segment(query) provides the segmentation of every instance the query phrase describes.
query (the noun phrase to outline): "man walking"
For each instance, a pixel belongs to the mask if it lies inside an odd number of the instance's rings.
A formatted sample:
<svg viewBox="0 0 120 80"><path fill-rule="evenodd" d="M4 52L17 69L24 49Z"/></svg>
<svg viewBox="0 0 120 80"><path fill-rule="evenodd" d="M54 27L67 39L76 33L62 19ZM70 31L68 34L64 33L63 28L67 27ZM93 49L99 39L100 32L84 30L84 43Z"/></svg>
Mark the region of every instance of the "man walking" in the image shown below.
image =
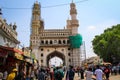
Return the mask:
<svg viewBox="0 0 120 80"><path fill-rule="evenodd" d="M88 69L85 73L86 80L92 80L92 74L93 76L92 68L88 68Z"/></svg>
<svg viewBox="0 0 120 80"><path fill-rule="evenodd" d="M66 80L74 80L74 77L75 73L73 69L73 66L70 66L70 67L66 74Z"/></svg>
<svg viewBox="0 0 120 80"><path fill-rule="evenodd" d="M102 70L101 70L99 65L96 66L97 69L95 71L96 80L102 80L104 74Z"/></svg>

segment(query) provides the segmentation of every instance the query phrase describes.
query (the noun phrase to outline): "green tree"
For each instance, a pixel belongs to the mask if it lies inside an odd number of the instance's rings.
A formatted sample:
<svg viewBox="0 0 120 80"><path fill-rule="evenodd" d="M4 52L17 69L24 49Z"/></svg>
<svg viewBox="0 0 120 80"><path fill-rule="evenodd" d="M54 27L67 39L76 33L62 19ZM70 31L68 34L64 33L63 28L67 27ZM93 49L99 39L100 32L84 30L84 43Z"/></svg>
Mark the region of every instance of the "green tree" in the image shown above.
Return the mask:
<svg viewBox="0 0 120 80"><path fill-rule="evenodd" d="M120 24L119 24L115 26L112 26L112 28L109 28L103 31L105 32L101 34L96 36L95 37L92 42L93 48L93 49L95 53L96 54L102 58L103 58L104 61L113 63L118 62L120 61Z"/></svg>

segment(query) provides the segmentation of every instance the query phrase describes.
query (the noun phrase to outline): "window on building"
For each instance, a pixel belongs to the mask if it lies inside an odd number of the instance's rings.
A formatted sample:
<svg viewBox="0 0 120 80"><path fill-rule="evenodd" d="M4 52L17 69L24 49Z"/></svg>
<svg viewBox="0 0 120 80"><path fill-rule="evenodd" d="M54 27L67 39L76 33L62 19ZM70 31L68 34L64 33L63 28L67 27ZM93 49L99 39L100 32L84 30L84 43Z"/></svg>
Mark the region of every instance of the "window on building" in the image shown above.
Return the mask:
<svg viewBox="0 0 120 80"><path fill-rule="evenodd" d="M43 51L43 48L41 48L41 51Z"/></svg>
<svg viewBox="0 0 120 80"><path fill-rule="evenodd" d="M61 44L61 40L59 40L59 44Z"/></svg>
<svg viewBox="0 0 120 80"><path fill-rule="evenodd" d="M63 44L65 44L65 40L63 40Z"/></svg>
<svg viewBox="0 0 120 80"><path fill-rule="evenodd" d="M44 41L42 39L41 44L44 44Z"/></svg>
<svg viewBox="0 0 120 80"><path fill-rule="evenodd" d="M70 48L67 49L70 50Z"/></svg>
<svg viewBox="0 0 120 80"><path fill-rule="evenodd" d="M43 53L41 53L41 57L43 57Z"/></svg>
<svg viewBox="0 0 120 80"><path fill-rule="evenodd" d="M71 62L71 59L69 59L69 62Z"/></svg>
<svg viewBox="0 0 120 80"><path fill-rule="evenodd" d="M46 39L46 44L48 44L48 41Z"/></svg>
<svg viewBox="0 0 120 80"><path fill-rule="evenodd" d="M70 43L68 39L67 42L68 45Z"/></svg>
<svg viewBox="0 0 120 80"><path fill-rule="evenodd" d="M43 63L43 60L41 60L41 63Z"/></svg>
<svg viewBox="0 0 120 80"><path fill-rule="evenodd" d="M50 44L53 44L52 40L50 40Z"/></svg>
<svg viewBox="0 0 120 80"><path fill-rule="evenodd" d="M69 54L68 52L68 56L71 56L70 52Z"/></svg>

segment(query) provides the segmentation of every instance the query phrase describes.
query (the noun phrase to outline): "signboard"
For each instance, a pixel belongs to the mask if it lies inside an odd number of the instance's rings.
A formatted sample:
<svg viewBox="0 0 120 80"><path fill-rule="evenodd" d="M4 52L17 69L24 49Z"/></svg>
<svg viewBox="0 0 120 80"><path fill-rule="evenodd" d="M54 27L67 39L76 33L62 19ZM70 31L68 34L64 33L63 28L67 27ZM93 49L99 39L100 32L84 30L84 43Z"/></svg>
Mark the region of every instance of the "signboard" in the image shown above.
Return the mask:
<svg viewBox="0 0 120 80"><path fill-rule="evenodd" d="M17 53L15 53L15 57L20 60L23 60L23 56L21 54Z"/></svg>

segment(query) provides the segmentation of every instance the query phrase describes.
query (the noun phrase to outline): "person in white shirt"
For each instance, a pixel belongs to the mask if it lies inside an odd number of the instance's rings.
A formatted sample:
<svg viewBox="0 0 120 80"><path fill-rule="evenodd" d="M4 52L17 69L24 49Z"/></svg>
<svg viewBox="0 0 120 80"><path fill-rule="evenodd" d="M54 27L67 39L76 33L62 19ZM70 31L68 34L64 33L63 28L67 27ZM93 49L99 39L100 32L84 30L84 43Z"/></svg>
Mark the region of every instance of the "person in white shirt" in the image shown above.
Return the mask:
<svg viewBox="0 0 120 80"><path fill-rule="evenodd" d="M92 68L88 68L88 69L85 73L86 80L92 80L92 74L93 76Z"/></svg>
<svg viewBox="0 0 120 80"><path fill-rule="evenodd" d="M6 70L3 74L3 80L6 80L8 75L8 72Z"/></svg>
<svg viewBox="0 0 120 80"><path fill-rule="evenodd" d="M34 80L35 74L34 73L34 69L32 69L30 76L30 80Z"/></svg>
<svg viewBox="0 0 120 80"><path fill-rule="evenodd" d="M4 73L0 72L0 80L2 80L3 76L3 74Z"/></svg>
<svg viewBox="0 0 120 80"><path fill-rule="evenodd" d="M102 80L104 74L102 70L101 70L99 65L96 66L97 68L95 71L96 80Z"/></svg>

